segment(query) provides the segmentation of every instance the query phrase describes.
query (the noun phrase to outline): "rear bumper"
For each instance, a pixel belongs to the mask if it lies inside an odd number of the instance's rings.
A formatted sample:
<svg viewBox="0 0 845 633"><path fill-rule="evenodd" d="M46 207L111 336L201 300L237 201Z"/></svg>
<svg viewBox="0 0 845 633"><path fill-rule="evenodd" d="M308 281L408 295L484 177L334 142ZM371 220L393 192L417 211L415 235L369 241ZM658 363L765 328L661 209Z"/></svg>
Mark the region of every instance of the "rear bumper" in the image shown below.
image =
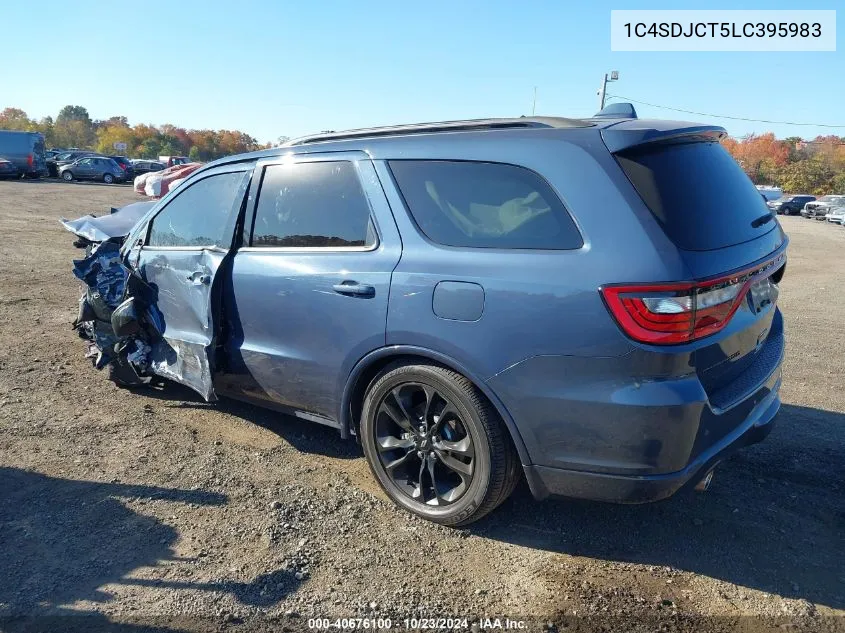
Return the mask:
<svg viewBox="0 0 845 633"><path fill-rule="evenodd" d="M530 460L524 467L531 490L537 498L556 495L622 503L642 503L666 498L689 482L696 483L717 463L739 448L760 441L767 435L780 406L781 368L785 351L782 317L777 310L769 323L770 333L751 364L722 388L706 387L714 381L690 372L691 358L682 354L635 353L615 358L533 357L487 380L516 423Z"/></svg>
<svg viewBox="0 0 845 633"><path fill-rule="evenodd" d="M756 405L744 423L720 441L701 453L682 470L668 474L637 476L631 476L569 470L533 465L524 467L528 483L533 495L539 500L552 496L562 496L617 503L647 503L667 498L687 485L694 485L712 468L740 448L762 441L771 431L781 403L778 392L781 379L781 372L779 367L767 383L769 391L768 395Z"/></svg>

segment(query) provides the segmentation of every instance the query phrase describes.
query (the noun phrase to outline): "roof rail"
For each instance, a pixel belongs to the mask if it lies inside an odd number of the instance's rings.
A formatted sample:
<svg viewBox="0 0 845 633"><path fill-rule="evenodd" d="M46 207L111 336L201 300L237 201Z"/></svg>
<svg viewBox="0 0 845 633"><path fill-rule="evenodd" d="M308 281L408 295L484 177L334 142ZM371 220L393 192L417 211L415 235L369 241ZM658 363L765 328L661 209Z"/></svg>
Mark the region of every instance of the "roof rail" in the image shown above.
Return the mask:
<svg viewBox="0 0 845 633"><path fill-rule="evenodd" d="M636 111L631 103L621 102L606 105L600 112L595 114L593 118L626 119L636 119L637 117Z"/></svg>
<svg viewBox="0 0 845 633"><path fill-rule="evenodd" d="M356 129L346 131L334 132L323 132L291 140L283 145L292 146L325 141L418 134L441 132L471 131L505 129L532 128L550 128L587 127L594 125L588 121L558 117L522 117L518 118L498 118L450 121Z"/></svg>

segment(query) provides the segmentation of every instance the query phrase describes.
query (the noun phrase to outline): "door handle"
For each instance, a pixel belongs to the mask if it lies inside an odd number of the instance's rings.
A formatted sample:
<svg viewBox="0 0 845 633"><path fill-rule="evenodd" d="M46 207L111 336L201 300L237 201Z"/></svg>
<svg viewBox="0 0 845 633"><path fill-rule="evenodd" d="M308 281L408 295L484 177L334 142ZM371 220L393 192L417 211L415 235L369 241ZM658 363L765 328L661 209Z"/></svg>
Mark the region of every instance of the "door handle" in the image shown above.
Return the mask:
<svg viewBox="0 0 845 633"><path fill-rule="evenodd" d="M346 281L339 284L334 284L332 287L334 291L344 295L365 296L375 296L375 289L373 286L361 284L353 281Z"/></svg>
<svg viewBox="0 0 845 633"><path fill-rule="evenodd" d="M196 271L187 277L188 280L195 284L209 285L211 279L210 275L206 274L201 271Z"/></svg>

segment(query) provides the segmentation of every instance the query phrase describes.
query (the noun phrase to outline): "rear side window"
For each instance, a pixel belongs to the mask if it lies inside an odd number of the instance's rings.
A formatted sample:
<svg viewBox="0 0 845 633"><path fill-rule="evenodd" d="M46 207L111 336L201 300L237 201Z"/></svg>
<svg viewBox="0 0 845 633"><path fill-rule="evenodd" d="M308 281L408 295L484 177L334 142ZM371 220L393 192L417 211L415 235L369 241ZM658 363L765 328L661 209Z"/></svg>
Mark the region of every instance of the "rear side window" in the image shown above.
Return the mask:
<svg viewBox="0 0 845 633"><path fill-rule="evenodd" d="M326 247L367 247L376 244L375 232L370 219L370 208L353 165L347 161L309 162L267 166L265 170L258 201L251 245L257 247L298 247L303 248Z"/></svg>
<svg viewBox="0 0 845 633"><path fill-rule="evenodd" d="M558 197L539 175L525 168L507 164L463 161L393 160L389 165L413 218L423 233L431 240L439 244L458 247L521 249L577 249L584 245L582 238L569 214Z"/></svg>
<svg viewBox="0 0 845 633"><path fill-rule="evenodd" d="M656 145L618 154L617 159L626 175L667 235L678 247L685 250L702 251L727 247L754 239L767 233L778 225L775 221L761 222L770 212L756 188L728 152L719 143L707 142Z"/></svg>
<svg viewBox="0 0 845 633"><path fill-rule="evenodd" d="M249 172L233 172L210 176L198 181L178 193L152 221L149 237L146 245L162 247L204 247L219 246L227 249L231 244L232 236L230 225L231 214L239 207L244 195L249 176Z"/></svg>

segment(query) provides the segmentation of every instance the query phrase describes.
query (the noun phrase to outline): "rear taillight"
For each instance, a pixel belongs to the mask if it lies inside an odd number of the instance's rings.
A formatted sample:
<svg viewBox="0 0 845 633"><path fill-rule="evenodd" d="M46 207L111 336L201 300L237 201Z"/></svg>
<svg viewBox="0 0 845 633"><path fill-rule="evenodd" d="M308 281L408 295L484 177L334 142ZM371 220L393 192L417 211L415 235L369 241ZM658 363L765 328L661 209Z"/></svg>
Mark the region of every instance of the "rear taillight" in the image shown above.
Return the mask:
<svg viewBox="0 0 845 633"><path fill-rule="evenodd" d="M32 153L28 154L27 161L28 166L31 168L33 167L34 159L34 157Z"/></svg>
<svg viewBox="0 0 845 633"><path fill-rule="evenodd" d="M601 293L612 315L626 334L636 341L653 344L676 344L694 341L713 334L723 329L734 315L752 284L767 278L782 268L786 256L782 255L761 266L712 281L659 284L632 284L603 286Z"/></svg>

